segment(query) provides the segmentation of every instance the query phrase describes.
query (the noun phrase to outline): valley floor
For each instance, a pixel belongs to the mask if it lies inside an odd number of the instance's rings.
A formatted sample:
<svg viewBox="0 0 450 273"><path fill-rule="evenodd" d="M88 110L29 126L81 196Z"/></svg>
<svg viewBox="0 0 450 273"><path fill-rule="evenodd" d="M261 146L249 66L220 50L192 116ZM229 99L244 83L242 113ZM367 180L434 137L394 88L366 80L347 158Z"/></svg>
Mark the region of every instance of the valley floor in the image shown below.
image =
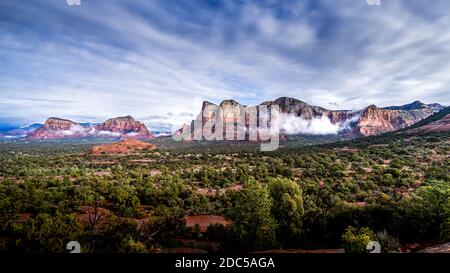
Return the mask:
<svg viewBox="0 0 450 273"><path fill-rule="evenodd" d="M428 247L450 241L450 133L436 133L424 135L409 136L395 134L336 142L312 143L306 138L291 139L275 152L260 153L258 144L236 143L174 143L169 137L151 141L159 148L132 154L90 154L90 149L96 142L0 142L0 247L1 251L46 252L66 252L67 241L78 240L86 252L253 252L258 251L303 253L318 252L364 252L369 241L379 241L384 252L414 252L424 248L424 252L448 252L448 245L434 248Z"/></svg>

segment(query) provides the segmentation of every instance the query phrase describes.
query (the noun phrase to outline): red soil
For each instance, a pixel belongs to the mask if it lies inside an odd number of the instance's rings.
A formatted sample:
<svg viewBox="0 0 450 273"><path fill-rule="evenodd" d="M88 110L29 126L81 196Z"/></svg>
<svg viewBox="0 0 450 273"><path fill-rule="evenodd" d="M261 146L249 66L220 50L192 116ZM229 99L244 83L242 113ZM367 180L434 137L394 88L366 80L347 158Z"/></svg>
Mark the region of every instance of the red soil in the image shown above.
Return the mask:
<svg viewBox="0 0 450 273"><path fill-rule="evenodd" d="M201 233L202 232L206 232L207 228L210 224L221 224L225 226L229 225L230 222L225 219L224 217L216 215L199 215L197 216L185 216L186 224L187 227L195 227L196 224L199 224Z"/></svg>

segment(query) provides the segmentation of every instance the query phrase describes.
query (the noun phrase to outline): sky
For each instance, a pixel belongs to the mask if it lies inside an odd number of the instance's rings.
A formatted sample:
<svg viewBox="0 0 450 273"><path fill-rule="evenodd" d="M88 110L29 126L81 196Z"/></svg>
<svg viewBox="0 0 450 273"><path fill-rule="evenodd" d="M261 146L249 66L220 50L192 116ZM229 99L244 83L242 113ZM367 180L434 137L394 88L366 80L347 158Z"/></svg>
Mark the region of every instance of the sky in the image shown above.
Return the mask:
<svg viewBox="0 0 450 273"><path fill-rule="evenodd" d="M360 109L372 104L379 106L399 105L418 100L428 103L450 104L450 0L381 0L381 6L369 6L366 0L302 0L214 0L81 0L81 5L68 5L66 0L0 1L0 124L25 125L43 121L51 116L71 119L78 122L100 122L108 118L129 115L144 122L152 129L169 129L172 125L191 120L199 111L203 100L219 103L225 99L234 99L246 105L254 105L283 96L288 96L329 109Z"/></svg>

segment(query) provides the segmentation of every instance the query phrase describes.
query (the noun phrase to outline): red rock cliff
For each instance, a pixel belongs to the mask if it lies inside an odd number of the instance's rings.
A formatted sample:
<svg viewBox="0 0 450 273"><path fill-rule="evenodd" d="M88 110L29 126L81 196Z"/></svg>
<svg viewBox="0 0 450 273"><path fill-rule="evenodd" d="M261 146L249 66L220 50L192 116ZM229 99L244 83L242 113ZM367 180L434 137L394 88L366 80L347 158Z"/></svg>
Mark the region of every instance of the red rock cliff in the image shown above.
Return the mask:
<svg viewBox="0 0 450 273"><path fill-rule="evenodd" d="M123 137L130 137L138 139L145 139L152 138L153 136L142 122L136 121L133 117L129 116L124 116L126 117L121 117L109 119L104 122L104 123L96 125L94 128L100 131L106 131L110 132L119 133L123 135Z"/></svg>

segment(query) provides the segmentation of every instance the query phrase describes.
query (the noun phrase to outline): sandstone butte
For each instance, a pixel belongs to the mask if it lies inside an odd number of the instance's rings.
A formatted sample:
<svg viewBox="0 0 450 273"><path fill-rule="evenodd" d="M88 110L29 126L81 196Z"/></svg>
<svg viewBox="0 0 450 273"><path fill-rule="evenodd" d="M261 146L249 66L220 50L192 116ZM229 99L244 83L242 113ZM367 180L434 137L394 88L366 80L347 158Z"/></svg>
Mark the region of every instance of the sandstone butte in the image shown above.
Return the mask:
<svg viewBox="0 0 450 273"><path fill-rule="evenodd" d="M47 119L44 125L28 134L26 138L32 140L53 139L62 139L66 138L77 139L83 138L106 139L124 139L132 137L138 139L149 139L154 137L144 124L130 116L125 116L123 117L111 118L100 124L82 124L69 120L52 117Z"/></svg>
<svg viewBox="0 0 450 273"><path fill-rule="evenodd" d="M92 146L90 153L92 154L98 155L103 154L130 154L153 150L157 148L156 145L131 138L130 138L117 142L108 144Z"/></svg>

